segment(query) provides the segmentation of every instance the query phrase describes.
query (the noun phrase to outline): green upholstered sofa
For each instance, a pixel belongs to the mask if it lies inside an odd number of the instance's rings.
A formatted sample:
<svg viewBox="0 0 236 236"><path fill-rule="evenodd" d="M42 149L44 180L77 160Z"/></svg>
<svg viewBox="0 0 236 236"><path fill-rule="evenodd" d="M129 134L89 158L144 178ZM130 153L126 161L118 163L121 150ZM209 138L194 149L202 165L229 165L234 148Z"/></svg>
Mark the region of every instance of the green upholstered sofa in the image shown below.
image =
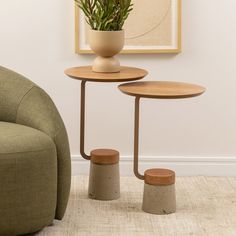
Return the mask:
<svg viewBox="0 0 236 236"><path fill-rule="evenodd" d="M0 236L18 235L35 232L52 223L54 219L62 219L65 212L69 196L71 177L71 167L70 154L67 134L62 120L54 104L48 95L43 90L26 78L4 67L0 67Z"/></svg>

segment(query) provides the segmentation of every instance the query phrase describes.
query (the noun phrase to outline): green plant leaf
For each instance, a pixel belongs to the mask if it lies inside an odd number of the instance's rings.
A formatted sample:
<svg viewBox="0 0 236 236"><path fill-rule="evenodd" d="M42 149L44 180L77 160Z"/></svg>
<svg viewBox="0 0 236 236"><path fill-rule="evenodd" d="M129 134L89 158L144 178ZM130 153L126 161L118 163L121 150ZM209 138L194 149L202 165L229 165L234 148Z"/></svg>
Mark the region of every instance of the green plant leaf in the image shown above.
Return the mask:
<svg viewBox="0 0 236 236"><path fill-rule="evenodd" d="M75 1L79 8L83 11L85 15L86 21L90 26L91 28L95 30L112 31L116 31L121 30L123 26L125 21L128 17L130 13L133 9L133 5L131 0L75 0Z"/></svg>

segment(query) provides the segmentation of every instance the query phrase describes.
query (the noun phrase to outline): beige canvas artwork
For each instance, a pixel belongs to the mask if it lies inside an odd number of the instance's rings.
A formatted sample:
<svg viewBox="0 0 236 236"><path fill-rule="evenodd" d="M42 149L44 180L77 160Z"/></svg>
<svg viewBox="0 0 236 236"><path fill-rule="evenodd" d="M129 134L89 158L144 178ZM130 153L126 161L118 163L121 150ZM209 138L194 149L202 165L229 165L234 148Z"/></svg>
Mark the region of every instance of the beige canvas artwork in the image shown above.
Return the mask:
<svg viewBox="0 0 236 236"><path fill-rule="evenodd" d="M181 35L181 0L133 0L133 9L124 25L125 33L125 45L123 53L175 53L180 52L181 42L180 43ZM76 7L76 53L91 53L88 45L87 36L88 26L84 19L83 13Z"/></svg>
<svg viewBox="0 0 236 236"><path fill-rule="evenodd" d="M140 0L133 0L134 8L130 15L125 24L126 41L126 45L148 46L159 45L171 45L172 41L172 28L171 21L172 23L171 16L172 18L171 10L172 12L171 5L171 0L150 0L146 1Z"/></svg>

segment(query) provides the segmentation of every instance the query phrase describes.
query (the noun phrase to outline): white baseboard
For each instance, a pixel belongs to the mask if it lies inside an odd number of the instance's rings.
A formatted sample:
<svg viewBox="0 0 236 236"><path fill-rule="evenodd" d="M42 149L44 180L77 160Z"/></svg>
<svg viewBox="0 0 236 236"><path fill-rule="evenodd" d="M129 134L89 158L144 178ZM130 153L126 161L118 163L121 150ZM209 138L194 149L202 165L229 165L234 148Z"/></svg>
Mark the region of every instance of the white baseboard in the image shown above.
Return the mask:
<svg viewBox="0 0 236 236"><path fill-rule="evenodd" d="M169 168L174 170L178 176L195 176L199 175L210 176L236 176L236 157L176 157L163 157L162 158L156 157L140 157L140 172L141 172L147 169L158 167ZM89 174L89 161L84 160L83 158L78 155L72 155L72 175ZM132 167L133 169L133 158L129 156L124 156L120 158L120 170L121 176L133 176Z"/></svg>

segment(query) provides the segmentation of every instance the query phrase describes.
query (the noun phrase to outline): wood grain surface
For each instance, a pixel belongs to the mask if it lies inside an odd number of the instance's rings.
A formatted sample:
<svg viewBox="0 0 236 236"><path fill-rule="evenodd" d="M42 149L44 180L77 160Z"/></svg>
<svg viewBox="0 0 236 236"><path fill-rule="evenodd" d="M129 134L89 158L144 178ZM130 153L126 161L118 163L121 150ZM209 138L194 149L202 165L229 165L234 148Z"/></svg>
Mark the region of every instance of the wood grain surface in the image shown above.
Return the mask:
<svg viewBox="0 0 236 236"><path fill-rule="evenodd" d="M81 80L97 82L124 82L138 80L144 78L148 73L147 71L139 68L129 67L121 67L121 71L116 73L103 73L93 72L91 66L85 66L83 67L75 67L65 70L65 74L70 77L74 79Z"/></svg>
<svg viewBox="0 0 236 236"><path fill-rule="evenodd" d="M170 99L186 98L198 96L205 92L205 88L201 86L193 84L177 82L165 81L145 81L143 82L138 82L126 83L119 86L118 86L121 91L126 94L133 96L145 97L149 98Z"/></svg>

